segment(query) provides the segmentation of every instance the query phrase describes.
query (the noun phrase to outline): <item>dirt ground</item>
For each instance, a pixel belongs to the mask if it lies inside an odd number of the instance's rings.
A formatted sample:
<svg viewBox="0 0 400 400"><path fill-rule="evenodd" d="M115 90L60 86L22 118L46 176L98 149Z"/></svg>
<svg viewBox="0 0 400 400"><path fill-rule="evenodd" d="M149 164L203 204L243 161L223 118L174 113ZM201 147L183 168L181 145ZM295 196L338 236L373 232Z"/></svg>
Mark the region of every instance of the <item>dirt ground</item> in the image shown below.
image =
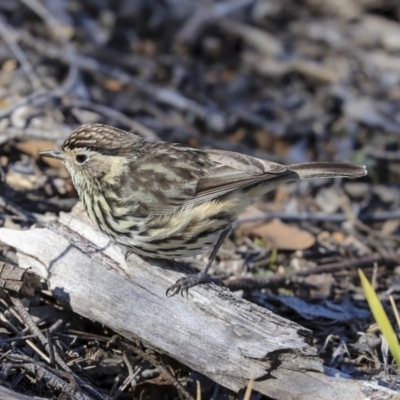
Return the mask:
<svg viewBox="0 0 400 400"><path fill-rule="evenodd" d="M389 295L397 302L400 291L400 84L400 5L395 1L369 0L229 0L217 1L163 0L149 1L71 0L0 0L0 227L22 229L56 220L59 212L69 212L79 200L69 175L58 161L41 159L37 152L59 146L71 131L83 123L99 122L135 132L145 138L235 151L286 164L314 161L346 161L367 165L368 176L355 180L317 180L285 185L254 203L239 219L237 226L224 245L211 272L239 295L313 331L313 342L325 364L358 379L381 381L398 391L398 373L370 313L356 271L361 268L375 286L395 327ZM237 395L160 353L148 355L142 345L131 346L116 339L111 328L89 321L63 307L47 292L38 291L30 296L18 295L41 331L51 333L55 345L71 368L107 399L157 399L196 398L196 381L200 379L203 399L237 399ZM41 398L69 398L58 385L43 381L38 371L27 367L40 360L41 346L26 328L28 324L4 293L0 301L1 385L20 393ZM0 261L10 265L18 263L14 249L0 243ZM200 267L207 255L200 255L192 262ZM252 399L267 398L254 393Z"/></svg>

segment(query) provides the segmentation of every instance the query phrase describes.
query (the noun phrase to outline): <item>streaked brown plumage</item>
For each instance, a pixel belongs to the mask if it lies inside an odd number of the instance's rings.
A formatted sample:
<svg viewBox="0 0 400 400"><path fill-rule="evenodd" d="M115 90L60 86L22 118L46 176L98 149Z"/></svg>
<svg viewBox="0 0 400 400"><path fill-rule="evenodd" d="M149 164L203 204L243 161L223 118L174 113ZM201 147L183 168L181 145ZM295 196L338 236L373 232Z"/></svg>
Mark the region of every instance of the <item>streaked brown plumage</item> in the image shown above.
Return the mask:
<svg viewBox="0 0 400 400"><path fill-rule="evenodd" d="M197 149L178 144L159 142L150 144L134 134L100 124L88 124L80 127L71 133L59 150L42 152L41 155L61 159L71 175L73 182L90 217L100 230L130 251L146 257L169 259L199 253L207 246L216 245L208 263L199 274L184 278L171 288L173 294L207 280L207 271L232 223L249 204L253 198L266 193L282 183L299 179L327 177L360 177L367 174L365 167L344 163L306 163L286 166L233 152L209 149Z"/></svg>

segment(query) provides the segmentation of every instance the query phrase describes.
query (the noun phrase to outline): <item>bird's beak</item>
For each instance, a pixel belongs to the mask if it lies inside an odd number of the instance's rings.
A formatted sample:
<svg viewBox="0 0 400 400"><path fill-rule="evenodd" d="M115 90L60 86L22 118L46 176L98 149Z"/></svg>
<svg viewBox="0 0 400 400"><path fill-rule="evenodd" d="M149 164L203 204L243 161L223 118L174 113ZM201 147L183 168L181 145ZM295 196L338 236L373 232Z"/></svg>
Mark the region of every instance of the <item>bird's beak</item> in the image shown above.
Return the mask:
<svg viewBox="0 0 400 400"><path fill-rule="evenodd" d="M54 159L64 160L65 158L65 157L59 149L54 149L56 150L50 150L39 152L39 155L45 157L56 158Z"/></svg>

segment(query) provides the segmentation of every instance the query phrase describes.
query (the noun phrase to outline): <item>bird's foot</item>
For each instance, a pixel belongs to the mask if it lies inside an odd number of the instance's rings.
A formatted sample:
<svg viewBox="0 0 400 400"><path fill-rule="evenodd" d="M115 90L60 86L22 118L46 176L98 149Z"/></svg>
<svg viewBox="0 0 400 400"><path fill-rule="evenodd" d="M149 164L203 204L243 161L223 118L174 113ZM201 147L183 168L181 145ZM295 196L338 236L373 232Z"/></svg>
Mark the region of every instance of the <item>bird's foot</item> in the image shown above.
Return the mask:
<svg viewBox="0 0 400 400"><path fill-rule="evenodd" d="M172 297L179 293L183 296L185 296L185 294L188 299L188 293L189 289L200 284L210 283L214 282L215 283L220 283L220 281L212 278L208 275L201 272L186 276L181 278L174 284L167 289L166 294L167 297Z"/></svg>

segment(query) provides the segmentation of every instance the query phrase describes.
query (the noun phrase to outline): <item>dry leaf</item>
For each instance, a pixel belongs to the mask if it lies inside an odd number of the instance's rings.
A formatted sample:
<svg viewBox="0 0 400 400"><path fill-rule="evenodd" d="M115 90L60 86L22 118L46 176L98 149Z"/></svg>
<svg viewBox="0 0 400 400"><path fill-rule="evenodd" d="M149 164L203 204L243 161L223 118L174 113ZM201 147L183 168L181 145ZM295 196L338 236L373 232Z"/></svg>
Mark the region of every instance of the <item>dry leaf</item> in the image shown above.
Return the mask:
<svg viewBox="0 0 400 400"><path fill-rule="evenodd" d="M256 227L251 228L248 233L253 236L261 237L268 245L279 250L303 250L313 246L316 240L314 236L310 233L293 226L288 225L275 218L274 220Z"/></svg>

